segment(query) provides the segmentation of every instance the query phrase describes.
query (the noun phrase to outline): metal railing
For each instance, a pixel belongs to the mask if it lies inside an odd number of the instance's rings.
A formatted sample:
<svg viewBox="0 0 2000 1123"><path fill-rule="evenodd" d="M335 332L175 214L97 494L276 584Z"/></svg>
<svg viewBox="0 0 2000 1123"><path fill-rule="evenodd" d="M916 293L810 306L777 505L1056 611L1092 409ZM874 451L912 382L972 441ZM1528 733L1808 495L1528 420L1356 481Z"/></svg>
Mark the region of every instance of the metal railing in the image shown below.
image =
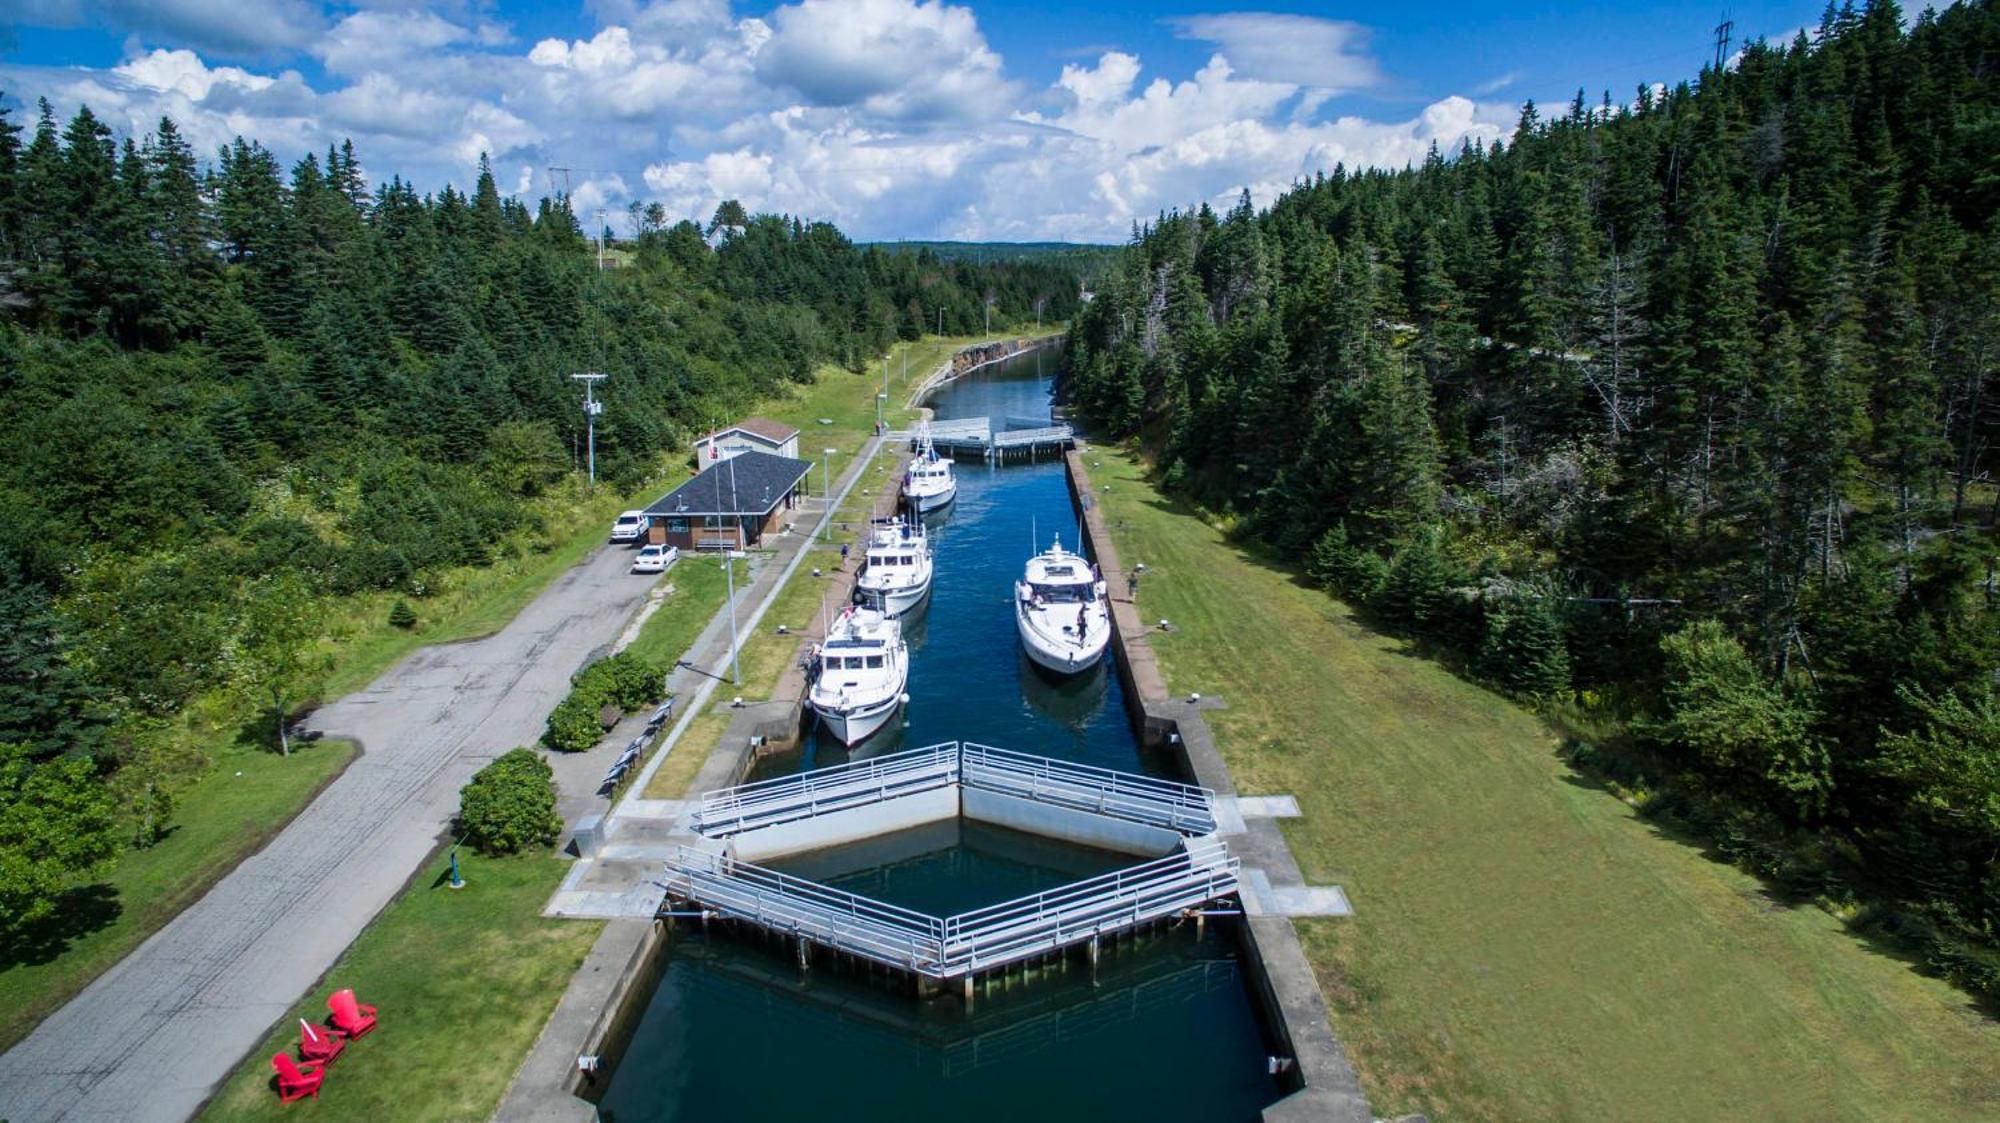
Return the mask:
<svg viewBox="0 0 2000 1123"><path fill-rule="evenodd" d="M1213 791L1196 786L966 742L960 748L960 784L1170 829L1189 836L1214 833Z"/></svg>
<svg viewBox="0 0 2000 1123"><path fill-rule="evenodd" d="M684 847L667 863L667 891L731 918L749 921L771 930L800 935L859 956L917 972L936 973L944 922L938 918L721 855Z"/></svg>
<svg viewBox="0 0 2000 1123"><path fill-rule="evenodd" d="M693 815L694 831L710 837L727 837L808 817L954 784L960 779L959 746L955 741L704 793Z"/></svg>
<svg viewBox="0 0 2000 1123"><path fill-rule="evenodd" d="M709 792L701 796L692 824L698 834L719 838L956 784L1167 829L1189 836L1214 833L1213 793L1205 788L972 743L949 742Z"/></svg>
<svg viewBox="0 0 2000 1123"><path fill-rule="evenodd" d="M1179 912L1236 892L1241 860L1231 857L1222 841L1193 842L1160 859L946 918L940 958L948 976L986 970Z"/></svg>
<svg viewBox="0 0 2000 1123"><path fill-rule="evenodd" d="M1016 447L1026 445L1068 443L1074 439L1074 431L1072 426L1064 424L1030 429L1010 430L993 434L989 442L996 448Z"/></svg>
<svg viewBox="0 0 2000 1123"><path fill-rule="evenodd" d="M1163 858L943 919L717 854L684 848L667 865L665 885L670 895L723 915L935 979L951 979L997 968L1198 907L1237 892L1240 864L1219 840L1190 841Z"/></svg>

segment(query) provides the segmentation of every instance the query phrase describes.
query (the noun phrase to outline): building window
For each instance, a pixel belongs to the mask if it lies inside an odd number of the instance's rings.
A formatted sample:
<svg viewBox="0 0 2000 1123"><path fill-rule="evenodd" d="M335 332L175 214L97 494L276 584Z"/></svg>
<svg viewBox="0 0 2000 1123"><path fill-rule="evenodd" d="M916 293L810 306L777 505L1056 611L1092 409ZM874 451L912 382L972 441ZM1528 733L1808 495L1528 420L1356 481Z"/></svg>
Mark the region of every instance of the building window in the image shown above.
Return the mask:
<svg viewBox="0 0 2000 1123"><path fill-rule="evenodd" d="M667 519L666 528L669 533L686 533L688 529L688 519L679 517Z"/></svg>

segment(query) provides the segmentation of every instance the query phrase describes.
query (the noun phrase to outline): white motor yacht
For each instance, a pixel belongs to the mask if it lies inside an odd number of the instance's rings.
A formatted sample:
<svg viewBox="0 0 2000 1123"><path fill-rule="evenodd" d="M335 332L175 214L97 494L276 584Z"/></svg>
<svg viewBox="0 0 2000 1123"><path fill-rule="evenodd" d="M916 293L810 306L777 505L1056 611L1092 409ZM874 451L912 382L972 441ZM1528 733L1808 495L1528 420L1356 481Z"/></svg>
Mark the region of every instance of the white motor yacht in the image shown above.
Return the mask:
<svg viewBox="0 0 2000 1123"><path fill-rule="evenodd" d="M916 513L926 513L944 507L956 498L956 485L953 462L936 451L926 426L920 433L917 453L908 466L902 488L902 495Z"/></svg>
<svg viewBox="0 0 2000 1123"><path fill-rule="evenodd" d="M845 745L855 745L883 727L907 697L907 650L898 622L873 609L850 606L834 623L813 657L813 680L807 701L829 732Z"/></svg>
<svg viewBox="0 0 2000 1123"><path fill-rule="evenodd" d="M893 618L902 616L921 604L931 590L934 559L924 526L913 518L875 521L864 549L864 567L857 578L856 591L858 601Z"/></svg>
<svg viewBox="0 0 2000 1123"><path fill-rule="evenodd" d="M1106 587L1091 562L1062 548L1059 535L1050 549L1029 559L1023 579L1016 584L1016 624L1026 653L1036 664L1059 674L1073 674L1096 665L1110 639L1111 625Z"/></svg>

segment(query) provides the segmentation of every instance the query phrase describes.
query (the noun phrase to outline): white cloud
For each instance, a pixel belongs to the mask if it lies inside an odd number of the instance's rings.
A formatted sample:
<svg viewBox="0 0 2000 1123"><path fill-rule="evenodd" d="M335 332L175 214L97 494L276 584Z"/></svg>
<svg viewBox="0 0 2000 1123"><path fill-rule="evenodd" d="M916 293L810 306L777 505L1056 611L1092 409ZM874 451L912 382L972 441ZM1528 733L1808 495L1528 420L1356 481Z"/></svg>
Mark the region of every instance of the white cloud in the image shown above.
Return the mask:
<svg viewBox="0 0 2000 1123"><path fill-rule="evenodd" d="M872 116L902 121L971 120L992 116L1013 99L1014 87L1001 76L1001 60L988 46L971 9L931 0L802 0L771 13L772 36L757 52L757 73L768 82L795 90L814 106L853 107Z"/></svg>
<svg viewBox="0 0 2000 1123"><path fill-rule="evenodd" d="M1226 202L1246 186L1261 201L1333 164L1395 166L1420 160L1433 141L1445 150L1508 133L1516 107L1443 97L1406 120L1325 119L1340 91L1381 83L1359 28L1335 21L1254 13L1189 18L1176 25L1182 35L1217 45L1194 73L1150 74L1135 53L1112 49L1066 66L1048 87L1033 91L1010 75L968 7L937 0L799 0L758 19L735 14L725 0L594 0L595 26L521 42L472 0L436 4L360 2L304 47L325 69L316 85L275 65L223 65L189 41L131 48L125 61L106 69L0 64L0 87L26 100L46 93L65 115L86 101L119 130L141 135L170 114L204 153L240 134L261 140L288 162L351 136L367 166L432 191L448 182L468 190L480 153L489 154L517 195L548 191L547 167L567 167L579 212L658 200L675 216L705 220L721 199L833 221L857 237L1120 240L1133 221L1206 200ZM110 0L29 0L54 19L65 2L88 6Z"/></svg>
<svg viewBox="0 0 2000 1123"><path fill-rule="evenodd" d="M345 17L311 48L331 74L362 75L393 67L397 62L434 53L442 48L473 40L476 34L490 37L504 32L489 25L481 32L462 27L428 11L380 11L364 10Z"/></svg>
<svg viewBox="0 0 2000 1123"><path fill-rule="evenodd" d="M1374 60L1363 52L1368 30L1355 23L1298 15L1256 12L1189 16L1171 22L1183 37L1216 43L1235 71L1252 78L1340 92L1368 89L1380 83L1382 77Z"/></svg>

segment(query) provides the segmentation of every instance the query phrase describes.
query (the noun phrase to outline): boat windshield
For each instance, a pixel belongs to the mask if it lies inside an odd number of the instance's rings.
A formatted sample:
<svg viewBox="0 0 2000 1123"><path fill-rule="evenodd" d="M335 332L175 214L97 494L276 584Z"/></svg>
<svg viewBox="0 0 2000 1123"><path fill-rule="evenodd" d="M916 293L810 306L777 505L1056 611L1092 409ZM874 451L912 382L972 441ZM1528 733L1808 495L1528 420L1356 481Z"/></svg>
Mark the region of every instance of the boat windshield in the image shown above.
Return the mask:
<svg viewBox="0 0 2000 1123"><path fill-rule="evenodd" d="M1094 586L1087 584L1035 584L1031 586L1033 600L1043 604L1090 603L1096 601Z"/></svg>

